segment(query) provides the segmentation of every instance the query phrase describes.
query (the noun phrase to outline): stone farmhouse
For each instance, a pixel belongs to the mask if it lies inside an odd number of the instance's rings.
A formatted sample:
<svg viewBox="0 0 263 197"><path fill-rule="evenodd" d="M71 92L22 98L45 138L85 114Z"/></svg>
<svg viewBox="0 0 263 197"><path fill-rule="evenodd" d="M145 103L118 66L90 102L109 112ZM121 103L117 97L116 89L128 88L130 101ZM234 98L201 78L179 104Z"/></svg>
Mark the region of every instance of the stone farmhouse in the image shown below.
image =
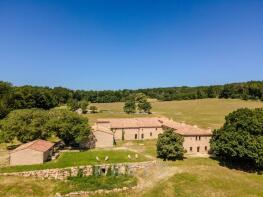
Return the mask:
<svg viewBox="0 0 263 197"><path fill-rule="evenodd" d="M26 165L37 164L41 164L48 160L52 154L54 145L55 144L48 141L47 141L39 139L39 140L32 141L21 145L12 151L10 153L10 165Z"/></svg>
<svg viewBox="0 0 263 197"><path fill-rule="evenodd" d="M176 130L174 131L184 137L184 149L190 154L207 154L210 148L210 143L209 143L212 133L210 129L207 130L203 129L183 123L179 123L167 118L122 118L118 119L98 119L93 128L93 132L97 141L96 142L96 147L109 147L113 146L114 140L136 140L153 139L157 139L159 134L163 132L165 127L172 128Z"/></svg>

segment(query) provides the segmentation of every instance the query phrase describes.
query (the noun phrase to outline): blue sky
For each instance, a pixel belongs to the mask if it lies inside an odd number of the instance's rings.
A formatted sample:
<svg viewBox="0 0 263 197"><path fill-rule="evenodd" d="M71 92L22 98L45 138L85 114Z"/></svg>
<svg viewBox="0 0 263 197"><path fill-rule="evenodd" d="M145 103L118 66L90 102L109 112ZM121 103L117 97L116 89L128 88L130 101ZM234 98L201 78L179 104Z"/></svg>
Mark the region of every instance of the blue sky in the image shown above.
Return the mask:
<svg viewBox="0 0 263 197"><path fill-rule="evenodd" d="M16 85L28 84L46 86L62 86L75 89L112 89L158 87L189 85L190 86L205 85L263 79L263 0L206 0L175 0L171 1L143 0L87 0L83 1L73 0L30 1L24 0L0 0L0 80L9 81Z"/></svg>

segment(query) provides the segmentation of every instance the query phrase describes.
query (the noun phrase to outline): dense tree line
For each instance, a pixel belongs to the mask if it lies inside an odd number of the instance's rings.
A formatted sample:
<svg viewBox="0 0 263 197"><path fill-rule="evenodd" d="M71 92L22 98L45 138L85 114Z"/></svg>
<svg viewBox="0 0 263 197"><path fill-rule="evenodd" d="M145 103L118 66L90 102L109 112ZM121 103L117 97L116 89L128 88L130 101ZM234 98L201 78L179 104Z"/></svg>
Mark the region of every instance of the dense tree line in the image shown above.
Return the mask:
<svg viewBox="0 0 263 197"><path fill-rule="evenodd" d="M9 83L0 81L0 118L5 117L8 112L15 109L38 108L49 109L62 104L78 102L79 101L87 101L93 103L124 102L128 100L132 94L144 93L149 98L157 99L162 101L181 100L212 98L238 98L246 100L249 99L258 99L263 100L263 81L253 81L242 83L235 83L223 85L211 86L187 87L188 86L165 88L156 88L132 90L115 90L95 91L91 90L87 91L83 90L71 90L66 88L60 87L51 88L47 87L25 86L16 87Z"/></svg>

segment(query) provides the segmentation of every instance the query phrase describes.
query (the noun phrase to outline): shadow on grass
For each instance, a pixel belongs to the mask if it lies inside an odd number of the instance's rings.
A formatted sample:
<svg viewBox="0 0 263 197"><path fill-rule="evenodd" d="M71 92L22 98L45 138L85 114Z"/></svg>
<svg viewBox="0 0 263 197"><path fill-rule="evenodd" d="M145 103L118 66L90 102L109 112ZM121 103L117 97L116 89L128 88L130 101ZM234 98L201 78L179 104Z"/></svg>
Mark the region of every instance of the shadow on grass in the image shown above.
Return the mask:
<svg viewBox="0 0 263 197"><path fill-rule="evenodd" d="M249 173L258 173L259 175L263 175L263 169L256 168L251 162L247 161L228 161L227 159L221 158L214 156L210 156L211 159L218 161L220 166L230 168L228 169L233 169Z"/></svg>

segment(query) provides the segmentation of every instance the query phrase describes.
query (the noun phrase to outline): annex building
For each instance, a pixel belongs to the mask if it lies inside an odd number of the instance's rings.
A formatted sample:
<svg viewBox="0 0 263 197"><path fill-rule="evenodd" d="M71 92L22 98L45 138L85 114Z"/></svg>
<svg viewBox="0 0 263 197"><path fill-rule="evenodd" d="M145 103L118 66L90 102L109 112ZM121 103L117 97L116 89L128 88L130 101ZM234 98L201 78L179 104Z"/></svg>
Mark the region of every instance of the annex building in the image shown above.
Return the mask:
<svg viewBox="0 0 263 197"><path fill-rule="evenodd" d="M183 145L188 154L207 154L210 148L210 143L209 143L212 133L210 129L207 130L199 128L196 126L189 125L184 123L179 123L167 118L117 118L115 119L98 119L93 128L94 134L96 138L96 147L108 147L113 146L114 140L138 140L153 139L157 139L159 134L163 132L165 127L172 128L176 130L174 131L184 137L184 143Z"/></svg>
<svg viewBox="0 0 263 197"><path fill-rule="evenodd" d="M21 145L12 151L11 150L10 157L10 165L26 165L37 164L41 164L48 160L51 156L53 152L54 143L47 141L39 139L40 140L35 140Z"/></svg>

